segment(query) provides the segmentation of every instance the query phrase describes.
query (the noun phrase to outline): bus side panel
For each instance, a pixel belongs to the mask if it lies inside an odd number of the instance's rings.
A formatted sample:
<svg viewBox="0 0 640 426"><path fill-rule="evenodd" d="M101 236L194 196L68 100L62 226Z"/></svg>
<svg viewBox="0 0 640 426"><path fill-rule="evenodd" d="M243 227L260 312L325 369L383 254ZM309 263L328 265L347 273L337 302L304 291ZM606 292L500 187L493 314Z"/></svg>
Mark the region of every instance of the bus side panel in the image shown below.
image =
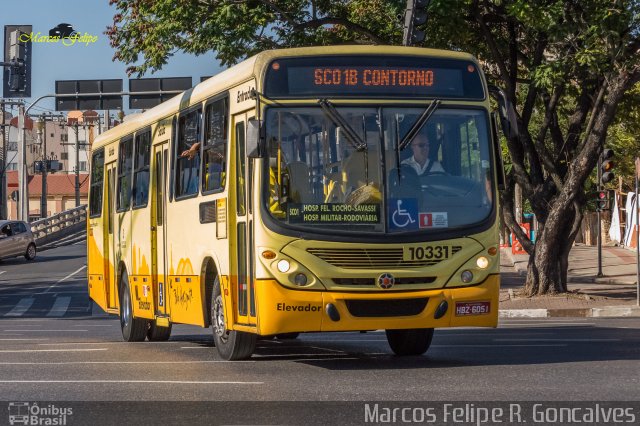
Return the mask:
<svg viewBox="0 0 640 426"><path fill-rule="evenodd" d="M103 243L102 218L89 219L87 233L87 260L89 296L104 310L108 309L107 302L106 281L104 275L104 252L105 248Z"/></svg>
<svg viewBox="0 0 640 426"><path fill-rule="evenodd" d="M148 206L134 210L131 212L132 224L131 228L132 236L132 249L130 278L130 283L132 286L132 297L133 311L135 316L145 318L154 319L155 309L154 296L156 290L152 288L151 269L151 250L150 211Z"/></svg>

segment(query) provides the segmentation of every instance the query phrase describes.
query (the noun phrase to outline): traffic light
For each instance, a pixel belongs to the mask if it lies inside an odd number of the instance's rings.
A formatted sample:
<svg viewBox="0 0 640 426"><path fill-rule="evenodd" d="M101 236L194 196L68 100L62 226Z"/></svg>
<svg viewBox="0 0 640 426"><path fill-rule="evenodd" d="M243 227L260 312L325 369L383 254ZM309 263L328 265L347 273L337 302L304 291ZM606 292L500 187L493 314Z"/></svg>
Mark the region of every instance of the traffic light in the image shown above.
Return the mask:
<svg viewBox="0 0 640 426"><path fill-rule="evenodd" d="M596 194L596 211L603 211L608 209L609 199L608 201L608 196L606 191L598 191Z"/></svg>
<svg viewBox="0 0 640 426"><path fill-rule="evenodd" d="M612 159L614 157L614 153L612 149L604 149L601 155L600 162L600 167L601 177L600 181L603 185L613 180L615 176L612 170L615 165Z"/></svg>
<svg viewBox="0 0 640 426"><path fill-rule="evenodd" d="M431 0L407 0L407 4L404 19L404 28L403 45L408 46L414 45L422 42L425 38L425 31L416 28L422 26L427 23L427 9Z"/></svg>
<svg viewBox="0 0 640 426"><path fill-rule="evenodd" d="M31 40L30 36L32 28L31 25L6 25L4 29L5 41L4 61L7 65L4 71L3 97L31 97Z"/></svg>

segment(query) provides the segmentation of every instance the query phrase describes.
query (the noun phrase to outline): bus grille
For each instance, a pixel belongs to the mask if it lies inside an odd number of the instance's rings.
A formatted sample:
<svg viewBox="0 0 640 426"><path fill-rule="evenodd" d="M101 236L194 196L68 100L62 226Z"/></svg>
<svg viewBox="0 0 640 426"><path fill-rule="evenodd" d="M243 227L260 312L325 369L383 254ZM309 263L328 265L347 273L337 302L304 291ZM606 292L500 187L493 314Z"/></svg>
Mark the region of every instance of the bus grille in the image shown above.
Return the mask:
<svg viewBox="0 0 640 426"><path fill-rule="evenodd" d="M375 286L377 279L375 278L332 278L332 280L335 284L343 286ZM419 284L430 284L436 281L436 277L395 277L394 285Z"/></svg>
<svg viewBox="0 0 640 426"><path fill-rule="evenodd" d="M388 317L411 316L420 314L425 308L429 298L413 298L411 299L370 300L345 300L345 302L350 314L355 317Z"/></svg>
<svg viewBox="0 0 640 426"><path fill-rule="evenodd" d="M352 269L386 268L390 269L397 268L411 268L435 265L445 259L416 260L412 261L403 260L403 248L383 249L366 249L348 248L344 249L328 248L311 248L306 250L331 265L343 268ZM461 250L462 246L453 246L451 249L452 255Z"/></svg>

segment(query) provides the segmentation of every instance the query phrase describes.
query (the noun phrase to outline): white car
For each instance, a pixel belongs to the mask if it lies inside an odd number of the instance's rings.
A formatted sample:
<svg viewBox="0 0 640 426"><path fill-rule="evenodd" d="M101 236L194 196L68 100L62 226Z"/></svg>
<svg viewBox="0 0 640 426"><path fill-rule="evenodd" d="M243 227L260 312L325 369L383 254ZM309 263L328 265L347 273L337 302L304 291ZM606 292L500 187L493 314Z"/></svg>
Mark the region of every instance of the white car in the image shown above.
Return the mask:
<svg viewBox="0 0 640 426"><path fill-rule="evenodd" d="M29 261L33 260L36 256L36 246L30 225L25 222L21 221L0 220L0 259L23 256Z"/></svg>

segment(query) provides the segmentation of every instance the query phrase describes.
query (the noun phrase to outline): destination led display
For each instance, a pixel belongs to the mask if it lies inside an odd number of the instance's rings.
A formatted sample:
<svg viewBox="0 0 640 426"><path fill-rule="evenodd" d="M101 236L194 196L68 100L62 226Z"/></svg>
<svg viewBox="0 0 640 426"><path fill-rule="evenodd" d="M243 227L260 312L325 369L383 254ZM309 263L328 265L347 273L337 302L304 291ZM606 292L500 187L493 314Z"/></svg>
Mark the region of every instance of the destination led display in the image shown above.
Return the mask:
<svg viewBox="0 0 640 426"><path fill-rule="evenodd" d="M478 68L472 62L459 60L393 56L383 57L343 56L341 57L313 57L280 59L271 63L267 72L265 87L265 92L268 97L313 97L317 98L330 97L408 97L472 99L485 99Z"/></svg>

